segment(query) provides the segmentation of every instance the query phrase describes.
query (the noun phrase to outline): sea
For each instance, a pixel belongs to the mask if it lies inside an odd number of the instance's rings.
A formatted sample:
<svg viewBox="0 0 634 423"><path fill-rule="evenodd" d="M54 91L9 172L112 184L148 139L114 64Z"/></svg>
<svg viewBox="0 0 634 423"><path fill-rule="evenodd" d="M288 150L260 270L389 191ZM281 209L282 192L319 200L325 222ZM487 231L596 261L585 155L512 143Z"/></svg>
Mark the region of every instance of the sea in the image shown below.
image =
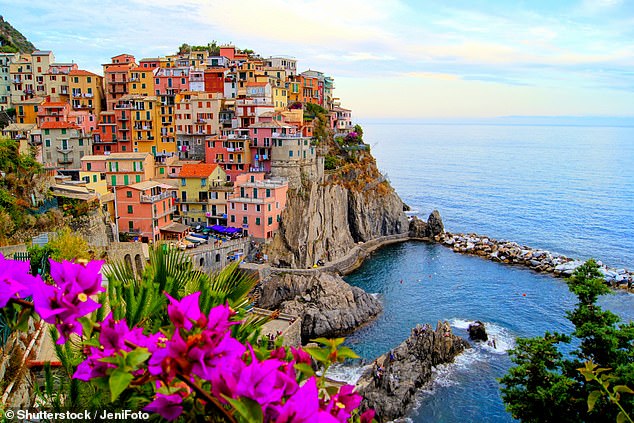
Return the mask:
<svg viewBox="0 0 634 423"><path fill-rule="evenodd" d="M634 269L634 126L557 125L553 124L389 123L365 122L364 141L369 144L380 169L411 209L409 213L426 219L433 209L439 210L447 231L474 233L564 254L578 259L597 258L612 267ZM405 420L413 422L514 422L502 403L497 380L512 366L507 350L515 346L517 338L543 335L545 331L570 333L574 328L564 314L575 306L575 300L563 280L522 268L490 262L479 257L460 255L441 245L410 242L381 248L345 280L379 297L384 304L384 312L374 321L351 334L345 342L362 357L357 361L340 365L331 370L331 376L353 383L373 359L401 343L416 324L449 320L455 333L465 337L468 324L476 319L484 322L497 347L479 343L457 358L454 363L436 367L434 380L419 392ZM600 305L616 313L625 321L634 320L634 295L620 292L600 298Z"/></svg>

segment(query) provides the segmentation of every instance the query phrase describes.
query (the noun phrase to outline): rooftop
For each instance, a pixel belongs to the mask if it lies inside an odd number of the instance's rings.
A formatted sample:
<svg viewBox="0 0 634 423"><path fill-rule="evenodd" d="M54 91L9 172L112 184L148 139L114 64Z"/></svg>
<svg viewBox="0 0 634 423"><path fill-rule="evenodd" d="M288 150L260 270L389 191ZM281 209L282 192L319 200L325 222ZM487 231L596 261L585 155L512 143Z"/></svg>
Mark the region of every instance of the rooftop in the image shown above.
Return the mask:
<svg viewBox="0 0 634 423"><path fill-rule="evenodd" d="M120 153L112 153L107 157L111 160L125 160L144 159L152 155L149 153L124 153L118 152Z"/></svg>
<svg viewBox="0 0 634 423"><path fill-rule="evenodd" d="M184 164L179 175L180 178L195 177L202 178L209 177L215 170L219 166L216 164L204 164Z"/></svg>
<svg viewBox="0 0 634 423"><path fill-rule="evenodd" d="M45 122L40 125L41 130L42 129L79 129L79 128L76 124L62 121L63 122Z"/></svg>
<svg viewBox="0 0 634 423"><path fill-rule="evenodd" d="M69 73L69 75L74 76L91 76L100 77L100 76L94 73L84 70L71 70Z"/></svg>

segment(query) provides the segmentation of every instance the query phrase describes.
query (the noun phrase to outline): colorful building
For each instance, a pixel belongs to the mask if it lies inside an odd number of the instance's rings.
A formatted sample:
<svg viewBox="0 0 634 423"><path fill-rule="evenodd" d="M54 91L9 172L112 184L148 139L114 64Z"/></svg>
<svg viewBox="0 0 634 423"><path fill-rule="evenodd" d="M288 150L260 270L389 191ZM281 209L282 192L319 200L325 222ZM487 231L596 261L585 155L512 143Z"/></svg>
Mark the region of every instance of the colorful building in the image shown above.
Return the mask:
<svg viewBox="0 0 634 423"><path fill-rule="evenodd" d="M231 187L226 187L226 174L218 164L184 164L179 175L180 182L178 203L180 207L179 211L184 224L192 224L197 223L205 225L222 224L226 223L226 208L228 192L232 191Z"/></svg>
<svg viewBox="0 0 634 423"><path fill-rule="evenodd" d="M150 180L154 175L154 159L152 155L148 153L111 153L106 160L106 178L108 186L119 186L142 182Z"/></svg>
<svg viewBox="0 0 634 423"><path fill-rule="evenodd" d="M201 160L205 160L205 151L206 141L211 137L221 134L219 117L222 98L220 94L216 93L190 92L183 92L176 95L175 106L176 111L175 116L176 141L177 149L180 158L184 159Z"/></svg>
<svg viewBox="0 0 634 423"><path fill-rule="evenodd" d="M144 242L155 242L161 239L161 229L168 227L173 223L173 215L176 210L172 193L173 187L152 181L146 181L125 186L114 187L118 230L126 233L130 236Z"/></svg>
<svg viewBox="0 0 634 423"><path fill-rule="evenodd" d="M44 76L44 81L46 88L46 94L52 102L70 102L69 78L69 74L72 70L76 70L78 67L76 63L52 63L49 67L48 71Z"/></svg>
<svg viewBox="0 0 634 423"><path fill-rule="evenodd" d="M101 196L108 194L110 191L107 184L106 177L106 164L108 157L105 155L85 155L81 160L81 167L78 178L86 183L86 187L94 191Z"/></svg>
<svg viewBox="0 0 634 423"><path fill-rule="evenodd" d="M251 164L250 139L248 135L248 129L243 129L231 134L226 138L221 138L211 139L207 141L206 158L206 163L213 164L218 164L222 166L227 175L227 181L235 181L238 175L248 170Z"/></svg>
<svg viewBox="0 0 634 423"><path fill-rule="evenodd" d="M150 67L154 63L142 61L138 67L131 68L129 71L128 88L128 93L135 95L151 96L155 95L154 78L154 71L158 66Z"/></svg>
<svg viewBox="0 0 634 423"><path fill-rule="evenodd" d="M92 138L74 124L66 121L48 121L39 125L42 135L42 155L44 164L48 166L53 166L78 179L81 166L81 159L85 156L92 154Z"/></svg>
<svg viewBox="0 0 634 423"><path fill-rule="evenodd" d="M238 176L235 183L233 194L228 197L228 226L241 227L245 233L259 240L270 240L279 227L282 211L285 207L288 184L286 180L280 178L272 179L265 179L264 173L245 173Z"/></svg>
<svg viewBox="0 0 634 423"><path fill-rule="evenodd" d="M104 76L104 89L106 98L107 108L108 111L112 111L119 98L128 94L128 79L130 70L137 67L134 56L127 54L122 54L111 58L111 63L103 64Z"/></svg>
<svg viewBox="0 0 634 423"><path fill-rule="evenodd" d="M103 78L96 74L83 70L71 70L69 74L69 86L71 94L71 105L74 111L87 111L91 114L97 116L101 113L105 100L103 89Z"/></svg>
<svg viewBox="0 0 634 423"><path fill-rule="evenodd" d="M271 156L273 145L273 141L274 137L287 136L297 137L298 131L297 127L280 122L268 116L262 118L267 121L254 124L249 127L249 136L251 139L250 154L251 152L251 159L250 172L271 172Z"/></svg>
<svg viewBox="0 0 634 423"><path fill-rule="evenodd" d="M35 86L35 90L34 94L37 96L47 96L47 88L45 82L45 75L49 72L49 68L52 63L54 63L54 56L52 51L42 51L36 50L31 53L32 67L33 78Z"/></svg>
<svg viewBox="0 0 634 423"><path fill-rule="evenodd" d="M11 96L11 104L14 105L22 101L33 98L35 95L35 83L32 70L31 56L27 54L22 54L15 60L9 63L9 78L11 82L10 90Z"/></svg>
<svg viewBox="0 0 634 423"><path fill-rule="evenodd" d="M103 111L100 115L97 127L93 133L93 154L108 154L114 152L121 152L118 142L117 133L117 125L114 111Z"/></svg>
<svg viewBox="0 0 634 423"><path fill-rule="evenodd" d="M19 59L20 55L19 53L0 53L0 111L11 108L11 90L12 82L10 72L10 64Z"/></svg>
<svg viewBox="0 0 634 423"><path fill-rule="evenodd" d="M45 102L45 99L40 97L35 97L23 100L12 100L12 105L16 111L16 122L24 124L37 124L37 118L40 106Z"/></svg>

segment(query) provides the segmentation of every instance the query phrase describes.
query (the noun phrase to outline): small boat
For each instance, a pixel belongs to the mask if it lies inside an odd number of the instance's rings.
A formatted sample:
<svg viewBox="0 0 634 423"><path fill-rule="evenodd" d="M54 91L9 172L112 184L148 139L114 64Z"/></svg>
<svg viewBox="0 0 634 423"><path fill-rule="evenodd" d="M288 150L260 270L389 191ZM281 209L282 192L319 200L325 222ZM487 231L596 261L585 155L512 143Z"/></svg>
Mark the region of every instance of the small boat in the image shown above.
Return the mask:
<svg viewBox="0 0 634 423"><path fill-rule="evenodd" d="M188 235L184 238L188 241L193 243L197 245L207 241L204 240L191 235Z"/></svg>
<svg viewBox="0 0 634 423"><path fill-rule="evenodd" d="M199 238L205 241L209 240L208 239L208 237L206 235L197 233L192 233L194 234L188 234L194 237Z"/></svg>

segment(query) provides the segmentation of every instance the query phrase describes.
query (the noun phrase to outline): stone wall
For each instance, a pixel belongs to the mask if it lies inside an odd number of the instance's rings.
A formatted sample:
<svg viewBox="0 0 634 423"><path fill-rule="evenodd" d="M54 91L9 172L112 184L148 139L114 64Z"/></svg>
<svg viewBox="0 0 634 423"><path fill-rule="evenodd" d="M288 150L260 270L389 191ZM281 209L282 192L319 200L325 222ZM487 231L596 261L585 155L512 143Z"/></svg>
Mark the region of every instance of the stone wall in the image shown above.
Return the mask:
<svg viewBox="0 0 634 423"><path fill-rule="evenodd" d="M27 250L27 245L25 244L18 244L16 245L12 245L1 247L0 248L0 253L2 253L4 257L8 258L13 259L13 255L16 253L25 253Z"/></svg>
<svg viewBox="0 0 634 423"><path fill-rule="evenodd" d="M243 257L249 253L250 246L250 242L249 238L240 238L233 240L227 241L220 244L204 244L195 248L186 250L186 253L190 256L195 267L205 272L218 271L234 261L230 257L232 252L237 251L243 251Z"/></svg>

